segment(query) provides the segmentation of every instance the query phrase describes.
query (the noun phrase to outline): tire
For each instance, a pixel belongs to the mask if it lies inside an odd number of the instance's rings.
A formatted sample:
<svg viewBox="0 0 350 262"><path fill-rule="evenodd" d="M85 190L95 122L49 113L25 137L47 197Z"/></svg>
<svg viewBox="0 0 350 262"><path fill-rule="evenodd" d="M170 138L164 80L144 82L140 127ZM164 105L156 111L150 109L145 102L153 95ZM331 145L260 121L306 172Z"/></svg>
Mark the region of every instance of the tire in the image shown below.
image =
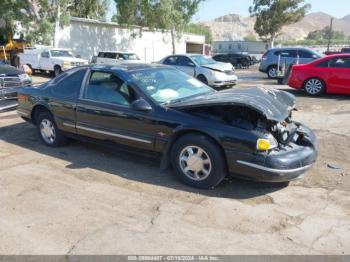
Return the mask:
<svg viewBox="0 0 350 262"><path fill-rule="evenodd" d="M240 63L237 64L237 69L242 69L243 67L244 66Z"/></svg>
<svg viewBox="0 0 350 262"><path fill-rule="evenodd" d="M38 117L36 117L37 129L40 138L45 145L52 147L58 147L63 145L66 143L66 139L62 132L58 129L52 116L48 111L39 113Z"/></svg>
<svg viewBox="0 0 350 262"><path fill-rule="evenodd" d="M227 173L225 157L217 144L208 137L204 135L189 134L178 139L173 146L171 152L171 162L175 173L182 182L193 187L203 189L211 189L218 185L223 180Z"/></svg>
<svg viewBox="0 0 350 262"><path fill-rule="evenodd" d="M277 77L277 66L271 66L268 68L267 75L269 79L276 79Z"/></svg>
<svg viewBox="0 0 350 262"><path fill-rule="evenodd" d="M208 81L205 76L201 75L200 74L197 78L198 80L207 85L208 85Z"/></svg>
<svg viewBox="0 0 350 262"><path fill-rule="evenodd" d="M304 89L308 95L313 96L318 96L324 93L325 91L325 83L321 80L317 78L311 78L306 81L304 85Z"/></svg>
<svg viewBox="0 0 350 262"><path fill-rule="evenodd" d="M62 70L60 66L56 65L54 67L54 72L53 73L55 77L56 77L62 73Z"/></svg>

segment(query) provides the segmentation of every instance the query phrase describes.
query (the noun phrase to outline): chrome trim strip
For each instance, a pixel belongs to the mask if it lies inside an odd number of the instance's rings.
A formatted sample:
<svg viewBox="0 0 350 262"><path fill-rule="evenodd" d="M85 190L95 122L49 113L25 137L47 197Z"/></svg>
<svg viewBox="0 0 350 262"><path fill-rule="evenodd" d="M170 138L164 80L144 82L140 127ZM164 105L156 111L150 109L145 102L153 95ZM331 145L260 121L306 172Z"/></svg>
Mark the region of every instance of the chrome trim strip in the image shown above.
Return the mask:
<svg viewBox="0 0 350 262"><path fill-rule="evenodd" d="M103 134L115 137L131 140L140 142L150 144L152 143L152 141L140 139L133 137L123 135L119 134L117 134L105 131L95 129L81 126L79 125L77 125L76 128L92 132L97 132L95 133Z"/></svg>
<svg viewBox="0 0 350 262"><path fill-rule="evenodd" d="M63 125L71 128L76 128L76 126L72 124L64 122Z"/></svg>
<svg viewBox="0 0 350 262"><path fill-rule="evenodd" d="M309 165L302 167L294 169L284 170L270 168L263 166L259 165L244 161L238 160L237 163L254 168L269 172L280 174L286 174L298 172L306 170L312 167L312 165Z"/></svg>
<svg viewBox="0 0 350 262"><path fill-rule="evenodd" d="M4 106L0 107L0 111L4 111L10 109L14 109L19 105L17 104L13 105Z"/></svg>

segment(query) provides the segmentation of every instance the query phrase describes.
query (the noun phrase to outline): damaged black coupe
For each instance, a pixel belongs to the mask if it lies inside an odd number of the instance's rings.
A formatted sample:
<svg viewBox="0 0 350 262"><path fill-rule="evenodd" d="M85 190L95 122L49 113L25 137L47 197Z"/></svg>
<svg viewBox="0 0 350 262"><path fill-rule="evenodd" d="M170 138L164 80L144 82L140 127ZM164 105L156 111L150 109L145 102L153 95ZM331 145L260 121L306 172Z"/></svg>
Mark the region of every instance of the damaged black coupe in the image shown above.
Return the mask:
<svg viewBox="0 0 350 262"><path fill-rule="evenodd" d="M306 126L292 120L292 113L295 108L295 99L291 94L281 91L258 88L232 89L218 92L199 81L175 69L159 65L131 64L123 64L116 66L94 65L75 68L38 87L29 87L20 89L18 113L26 120L30 121L36 125L41 139L47 146L60 146L66 142L67 137L77 138L112 145L115 150L128 149L161 157L161 168L166 168L171 164L177 176L185 183L198 188L212 188L219 184L228 174L247 179L268 182L284 182L300 178L316 161L318 148L314 133Z"/></svg>

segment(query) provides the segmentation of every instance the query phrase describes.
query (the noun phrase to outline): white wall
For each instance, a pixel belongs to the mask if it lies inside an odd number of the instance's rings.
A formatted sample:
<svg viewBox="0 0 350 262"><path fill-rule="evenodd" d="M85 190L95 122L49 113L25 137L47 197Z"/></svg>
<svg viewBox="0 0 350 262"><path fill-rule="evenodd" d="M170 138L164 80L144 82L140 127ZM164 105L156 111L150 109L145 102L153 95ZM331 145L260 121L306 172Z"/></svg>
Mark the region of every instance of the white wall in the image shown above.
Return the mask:
<svg viewBox="0 0 350 262"><path fill-rule="evenodd" d="M134 52L143 60L150 62L158 61L164 57L173 53L172 52L171 35L168 33L144 31L140 34L140 29L135 29L131 30L119 27L116 23L103 23L91 20L75 18L71 18L70 26L61 29L57 35L59 48L67 48L72 49L75 55L80 55L82 58L89 59L100 51L130 51ZM186 53L186 42L204 44L205 40L205 36L189 35L183 35L176 45L176 53Z"/></svg>

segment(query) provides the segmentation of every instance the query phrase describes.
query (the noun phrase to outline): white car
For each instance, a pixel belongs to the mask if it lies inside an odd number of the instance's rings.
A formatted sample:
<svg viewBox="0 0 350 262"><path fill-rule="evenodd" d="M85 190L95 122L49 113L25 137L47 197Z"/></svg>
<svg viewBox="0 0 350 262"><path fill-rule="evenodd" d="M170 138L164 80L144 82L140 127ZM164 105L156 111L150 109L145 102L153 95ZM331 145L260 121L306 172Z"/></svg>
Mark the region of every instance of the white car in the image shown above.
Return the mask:
<svg viewBox="0 0 350 262"><path fill-rule="evenodd" d="M172 55L165 58L160 61L161 64L177 67L176 68L196 78L206 84L215 88L231 87L237 84L238 79L235 74L235 70L233 66L229 63L224 63L215 61L211 57L205 56L198 54L188 54L184 55Z"/></svg>
<svg viewBox="0 0 350 262"><path fill-rule="evenodd" d="M130 52L107 51L102 51L104 52L99 52L98 55L93 57L91 62L93 63L100 64L117 64L121 62L133 62L137 63L138 62L142 62L140 58L134 53Z"/></svg>
<svg viewBox="0 0 350 262"><path fill-rule="evenodd" d="M66 49L46 48L25 48L23 54L19 54L20 60L21 65L27 65L33 70L48 71L53 72L55 76L59 75L63 71L70 69L74 67L88 64L88 61L86 60L74 57L71 51Z"/></svg>

